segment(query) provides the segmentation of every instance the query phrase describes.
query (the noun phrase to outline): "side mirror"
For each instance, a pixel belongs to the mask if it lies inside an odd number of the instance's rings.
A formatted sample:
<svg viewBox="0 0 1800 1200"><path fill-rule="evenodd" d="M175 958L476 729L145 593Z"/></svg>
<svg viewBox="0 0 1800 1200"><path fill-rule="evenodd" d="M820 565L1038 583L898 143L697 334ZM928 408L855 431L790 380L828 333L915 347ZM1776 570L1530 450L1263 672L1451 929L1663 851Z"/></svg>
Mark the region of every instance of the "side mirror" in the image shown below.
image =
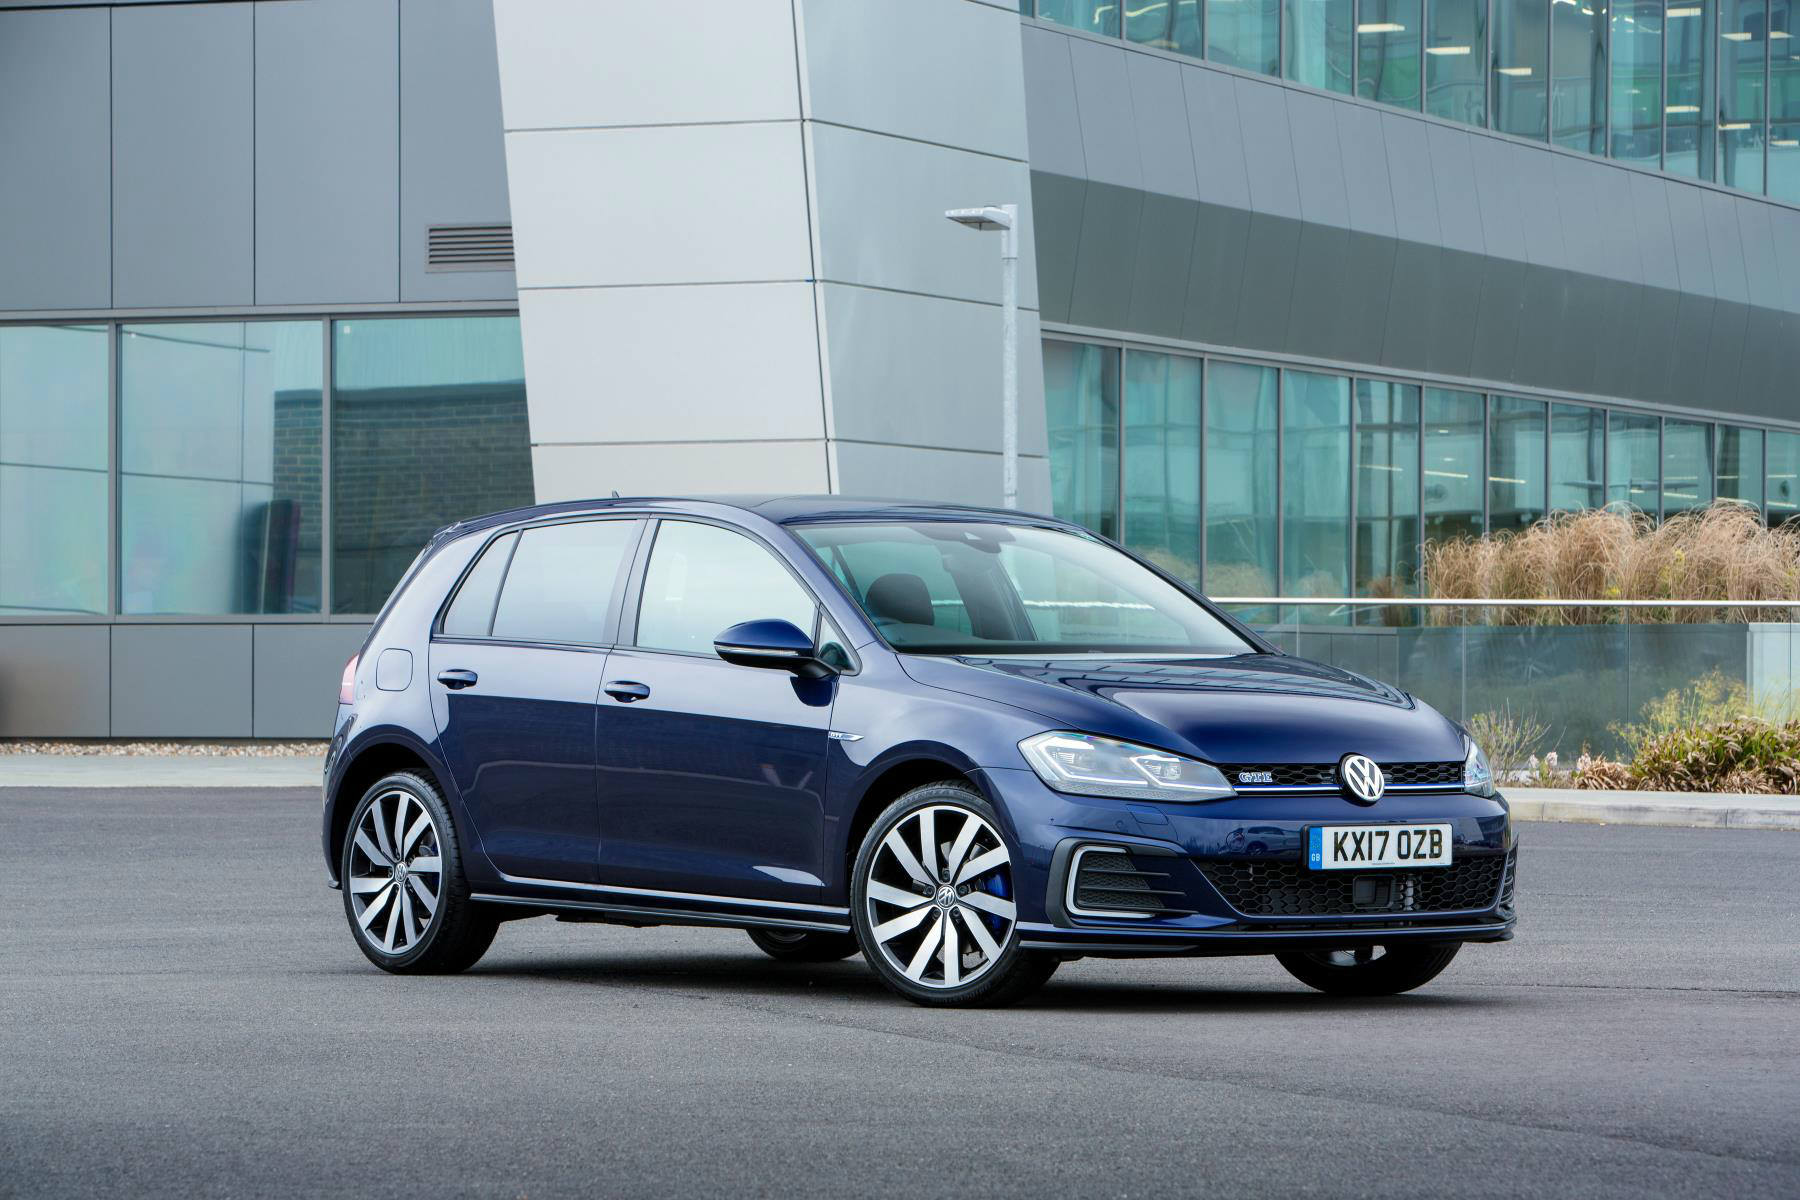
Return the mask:
<svg viewBox="0 0 1800 1200"><path fill-rule="evenodd" d="M801 678L820 679L837 673L818 658L812 638L790 622L778 619L762 619L735 624L719 634L714 641L715 652L725 661L742 666L788 670Z"/></svg>

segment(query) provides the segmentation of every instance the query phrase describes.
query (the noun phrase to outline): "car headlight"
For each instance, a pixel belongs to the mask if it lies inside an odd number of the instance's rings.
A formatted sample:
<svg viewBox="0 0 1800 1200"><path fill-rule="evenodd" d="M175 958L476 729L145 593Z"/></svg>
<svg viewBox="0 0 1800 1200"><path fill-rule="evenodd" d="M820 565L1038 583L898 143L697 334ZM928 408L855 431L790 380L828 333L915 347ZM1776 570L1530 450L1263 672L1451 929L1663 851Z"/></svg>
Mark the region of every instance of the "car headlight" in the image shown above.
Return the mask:
<svg viewBox="0 0 1800 1200"><path fill-rule="evenodd" d="M1023 740L1019 745L1026 760L1045 784L1057 791L1071 794L1184 802L1216 800L1236 795L1221 772L1210 764L1141 745L1073 732L1047 732Z"/></svg>
<svg viewBox="0 0 1800 1200"><path fill-rule="evenodd" d="M1492 797L1496 792L1493 773L1484 753L1472 739L1466 739L1467 749L1463 770L1463 783L1465 791L1479 796Z"/></svg>

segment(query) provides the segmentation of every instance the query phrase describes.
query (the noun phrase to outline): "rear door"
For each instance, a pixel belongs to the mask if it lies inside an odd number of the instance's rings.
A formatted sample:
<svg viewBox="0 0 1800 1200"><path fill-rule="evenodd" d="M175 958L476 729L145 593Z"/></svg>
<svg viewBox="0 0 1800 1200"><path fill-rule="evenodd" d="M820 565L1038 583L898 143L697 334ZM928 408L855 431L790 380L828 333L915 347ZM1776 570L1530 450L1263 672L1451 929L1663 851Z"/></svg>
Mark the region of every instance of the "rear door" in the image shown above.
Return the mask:
<svg viewBox="0 0 1800 1200"><path fill-rule="evenodd" d="M610 642L616 630L620 593L643 523L631 518L555 521L496 536L471 567L434 633L430 665L433 706L444 756L485 852L499 870L516 878L595 882L599 840L594 767L596 704Z"/></svg>
<svg viewBox="0 0 1800 1200"><path fill-rule="evenodd" d="M713 649L713 638L735 622L782 618L809 632L818 629L817 602L793 571L764 543L738 530L694 520L663 519L656 525L635 608L623 618L620 644L609 657L601 700L598 750L603 879L608 885L806 903L818 900L828 735L838 679L802 680L785 671L726 664Z"/></svg>

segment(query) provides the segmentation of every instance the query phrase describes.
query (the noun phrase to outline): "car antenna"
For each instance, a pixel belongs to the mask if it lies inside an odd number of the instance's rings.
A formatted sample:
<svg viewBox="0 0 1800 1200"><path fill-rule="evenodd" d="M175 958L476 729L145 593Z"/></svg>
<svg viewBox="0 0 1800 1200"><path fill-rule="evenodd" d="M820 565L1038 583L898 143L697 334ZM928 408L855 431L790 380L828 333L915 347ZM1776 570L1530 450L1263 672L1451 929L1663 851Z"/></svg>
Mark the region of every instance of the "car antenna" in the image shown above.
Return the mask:
<svg viewBox="0 0 1800 1200"><path fill-rule="evenodd" d="M611 490L611 498L616 499L621 498L619 492L616 488Z"/></svg>

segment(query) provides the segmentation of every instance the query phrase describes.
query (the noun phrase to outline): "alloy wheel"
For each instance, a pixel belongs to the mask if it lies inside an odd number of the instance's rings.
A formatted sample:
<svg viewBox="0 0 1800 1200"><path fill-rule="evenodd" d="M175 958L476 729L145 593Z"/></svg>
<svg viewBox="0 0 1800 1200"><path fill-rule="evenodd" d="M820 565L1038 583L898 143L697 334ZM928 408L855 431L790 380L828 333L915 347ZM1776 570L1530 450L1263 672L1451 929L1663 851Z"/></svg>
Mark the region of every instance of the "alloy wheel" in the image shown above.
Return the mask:
<svg viewBox="0 0 1800 1200"><path fill-rule="evenodd" d="M886 834L869 863L864 902L872 939L887 962L907 979L926 988L951 989L972 983L994 967L1014 934L1016 918L1008 850L994 827L980 815L961 806L930 805L907 814Z"/></svg>
<svg viewBox="0 0 1800 1200"><path fill-rule="evenodd" d="M436 823L427 807L411 793L396 789L381 793L366 807L354 831L347 882L357 933L372 947L387 955L401 955L419 946L437 912L443 889L442 847Z"/></svg>

